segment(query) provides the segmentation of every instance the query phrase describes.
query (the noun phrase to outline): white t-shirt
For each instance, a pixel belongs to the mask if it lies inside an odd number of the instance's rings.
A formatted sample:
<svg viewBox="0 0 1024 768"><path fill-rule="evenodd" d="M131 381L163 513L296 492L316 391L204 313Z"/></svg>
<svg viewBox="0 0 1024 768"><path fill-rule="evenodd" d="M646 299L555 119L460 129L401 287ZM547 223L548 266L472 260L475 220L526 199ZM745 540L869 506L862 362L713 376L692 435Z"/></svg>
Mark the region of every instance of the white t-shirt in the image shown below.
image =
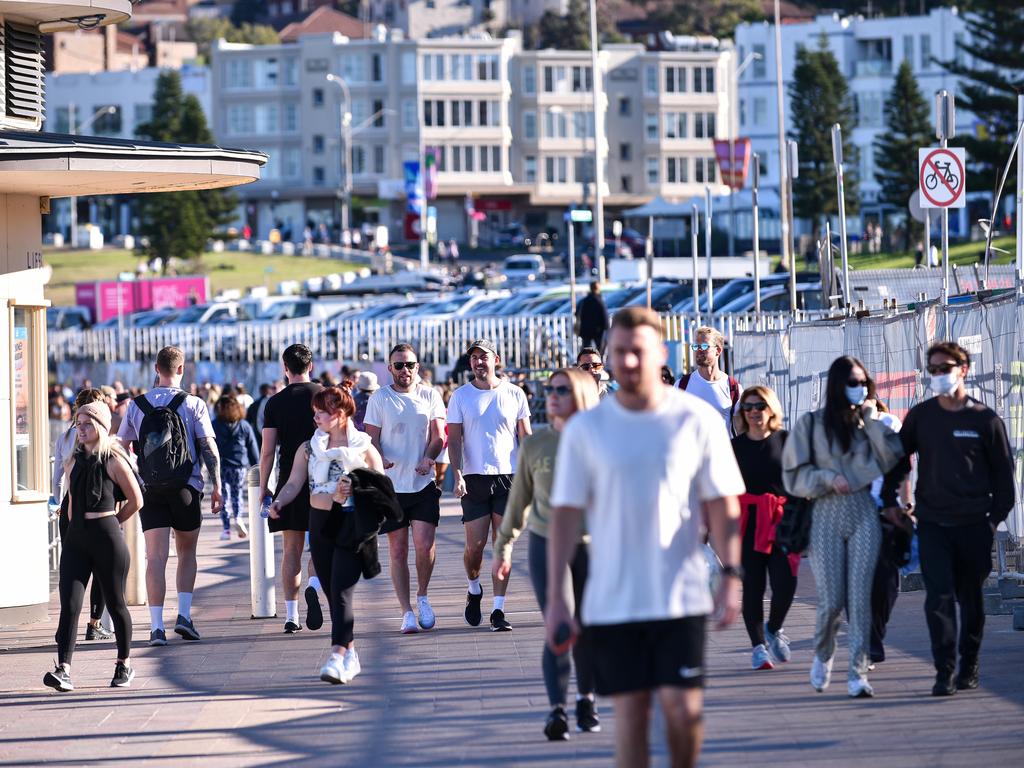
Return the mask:
<svg viewBox="0 0 1024 768"><path fill-rule="evenodd" d="M623 408L615 395L605 398L595 409L570 417L560 440L550 505L583 508L590 541L590 569L583 599L582 617L585 624L600 625L670 619L709 614L713 608L703 547L701 502L744 493L744 484L727 434L717 413L705 404L672 387L656 410L640 412Z"/></svg>
<svg viewBox="0 0 1024 768"><path fill-rule="evenodd" d="M728 376L724 375L715 381L708 381L702 377L698 371L694 369L691 373L685 391L700 398L718 411L724 420L729 436L733 435L732 421L733 405Z"/></svg>
<svg viewBox="0 0 1024 768"><path fill-rule="evenodd" d="M367 404L364 425L373 425L381 429L380 438L383 458L395 465L384 472L391 478L396 493L416 493L435 480L433 470L426 475L418 475L414 469L423 456L428 439L430 420L445 418L445 408L440 394L432 387L418 382L409 393L400 393L391 386L382 387L371 396Z"/></svg>
<svg viewBox="0 0 1024 768"><path fill-rule="evenodd" d="M529 406L524 392L518 387L503 379L496 389L479 389L471 382L456 389L449 401L447 419L447 424L460 424L463 428L462 471L464 475L475 474L485 475L514 474L517 460L518 443L517 426L519 420L530 418Z"/></svg>
<svg viewBox="0 0 1024 768"><path fill-rule="evenodd" d="M902 427L902 423L899 418L890 413L886 413L878 412L876 418L891 429L893 431L898 433ZM881 489L883 484L884 476L880 476L872 482L870 491L875 503L880 507L884 506L881 499Z"/></svg>

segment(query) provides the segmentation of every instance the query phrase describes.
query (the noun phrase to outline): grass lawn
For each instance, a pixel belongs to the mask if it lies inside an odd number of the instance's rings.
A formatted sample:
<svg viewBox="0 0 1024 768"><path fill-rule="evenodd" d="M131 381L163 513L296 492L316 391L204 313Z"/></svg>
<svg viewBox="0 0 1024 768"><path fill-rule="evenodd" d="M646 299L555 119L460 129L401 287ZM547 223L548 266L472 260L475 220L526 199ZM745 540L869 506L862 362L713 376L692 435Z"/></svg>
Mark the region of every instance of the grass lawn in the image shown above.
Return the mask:
<svg viewBox="0 0 1024 768"><path fill-rule="evenodd" d="M200 264L202 272L208 275L213 293L226 289L240 289L267 284L273 292L277 283L287 280L299 280L362 268L362 266L343 261L312 257L254 254L250 252L203 253ZM55 305L74 305L74 283L115 279L120 272L134 272L139 261L137 254L123 249L106 249L97 251L51 249L44 251L44 262L52 267L53 273L44 295Z"/></svg>
<svg viewBox="0 0 1024 768"><path fill-rule="evenodd" d="M914 267L914 252L884 252L886 253L850 255L850 269L880 269L909 268ZM985 249L984 240L966 243L950 245L950 263L960 265L970 265L983 262ZM993 249L993 264L1005 264L1013 262L1015 257L1015 238L1011 236L993 238L993 246L1009 253L1002 253ZM938 248L939 242L933 238L933 244ZM837 264L840 259L836 256Z"/></svg>

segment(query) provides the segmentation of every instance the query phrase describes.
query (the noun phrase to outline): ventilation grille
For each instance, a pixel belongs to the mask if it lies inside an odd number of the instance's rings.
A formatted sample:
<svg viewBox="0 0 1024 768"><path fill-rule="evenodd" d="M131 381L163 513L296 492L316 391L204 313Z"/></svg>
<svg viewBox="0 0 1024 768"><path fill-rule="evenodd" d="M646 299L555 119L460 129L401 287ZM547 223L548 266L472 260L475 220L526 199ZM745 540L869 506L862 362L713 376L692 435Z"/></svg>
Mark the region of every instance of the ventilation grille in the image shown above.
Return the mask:
<svg viewBox="0 0 1024 768"><path fill-rule="evenodd" d="M4 20L0 25L0 54L2 54L3 76L0 86L0 128L23 130L41 130L44 111L44 77L42 39L40 34L33 28Z"/></svg>

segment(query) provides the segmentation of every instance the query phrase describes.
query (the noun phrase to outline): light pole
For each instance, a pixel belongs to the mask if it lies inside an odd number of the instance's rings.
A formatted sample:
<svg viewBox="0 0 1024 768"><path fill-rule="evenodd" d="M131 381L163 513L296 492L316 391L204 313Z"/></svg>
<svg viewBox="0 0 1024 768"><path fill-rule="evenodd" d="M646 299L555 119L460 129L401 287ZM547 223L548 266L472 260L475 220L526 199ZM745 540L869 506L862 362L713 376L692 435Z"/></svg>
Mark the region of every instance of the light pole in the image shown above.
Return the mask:
<svg viewBox="0 0 1024 768"><path fill-rule="evenodd" d="M733 182L735 182L736 167L735 148L735 132L733 122L735 120L737 111L735 107L738 101L739 80L744 71L756 60L762 59L761 53L751 52L744 59L736 69L733 82L733 92L729 99L730 118L728 123L729 139L729 167ZM735 256L734 232L736 225L734 206L734 185L730 183L729 208L728 256Z"/></svg>
<svg viewBox="0 0 1024 768"><path fill-rule="evenodd" d="M783 83L781 23L780 0L774 0L774 39L777 95L776 94L779 165L780 228L782 259L785 264L792 265L790 230L792 213L785 193L787 178L787 164L785 140L785 121Z"/></svg>
<svg viewBox="0 0 1024 768"><path fill-rule="evenodd" d="M604 207L603 184L604 176L601 158L604 135L603 111L600 106L603 90L599 71L596 11L596 0L590 0L589 5L592 76L592 84L595 142L595 168L594 172L595 194L594 226L595 230L595 252L599 281L604 282L606 276L604 253Z"/></svg>
<svg viewBox="0 0 1024 768"><path fill-rule="evenodd" d="M76 112L76 106L72 101L69 105L69 132L72 136L77 135L78 131L87 129L98 119L103 116L114 114L117 109L113 106L106 106L96 110L94 114L80 126L76 126L75 118ZM78 227L77 214L77 196L70 196L70 223L69 232L72 248L77 247L77 231Z"/></svg>
<svg viewBox="0 0 1024 768"><path fill-rule="evenodd" d="M326 80L339 86L342 92L343 101L339 106L341 147L339 153L339 159L343 167L342 179L341 232L347 232L350 226L350 216L352 185L352 152L351 129L352 114L351 109L352 102L349 86L341 76L333 74L326 74Z"/></svg>

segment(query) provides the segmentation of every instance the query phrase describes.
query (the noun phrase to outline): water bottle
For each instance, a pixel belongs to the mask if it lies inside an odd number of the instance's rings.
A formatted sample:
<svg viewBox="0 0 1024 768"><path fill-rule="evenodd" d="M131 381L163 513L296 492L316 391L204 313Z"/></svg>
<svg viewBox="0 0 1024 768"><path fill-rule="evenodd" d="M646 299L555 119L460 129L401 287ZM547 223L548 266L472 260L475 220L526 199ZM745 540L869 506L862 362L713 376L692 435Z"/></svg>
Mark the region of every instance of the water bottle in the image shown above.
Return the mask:
<svg viewBox="0 0 1024 768"><path fill-rule="evenodd" d="M272 494L266 493L263 498L261 505L261 518L269 518L269 509L272 503L273 499Z"/></svg>
<svg viewBox="0 0 1024 768"><path fill-rule="evenodd" d="M55 516L58 512L60 508L60 505L57 501L55 497L51 495L48 500L48 510L51 516Z"/></svg>

